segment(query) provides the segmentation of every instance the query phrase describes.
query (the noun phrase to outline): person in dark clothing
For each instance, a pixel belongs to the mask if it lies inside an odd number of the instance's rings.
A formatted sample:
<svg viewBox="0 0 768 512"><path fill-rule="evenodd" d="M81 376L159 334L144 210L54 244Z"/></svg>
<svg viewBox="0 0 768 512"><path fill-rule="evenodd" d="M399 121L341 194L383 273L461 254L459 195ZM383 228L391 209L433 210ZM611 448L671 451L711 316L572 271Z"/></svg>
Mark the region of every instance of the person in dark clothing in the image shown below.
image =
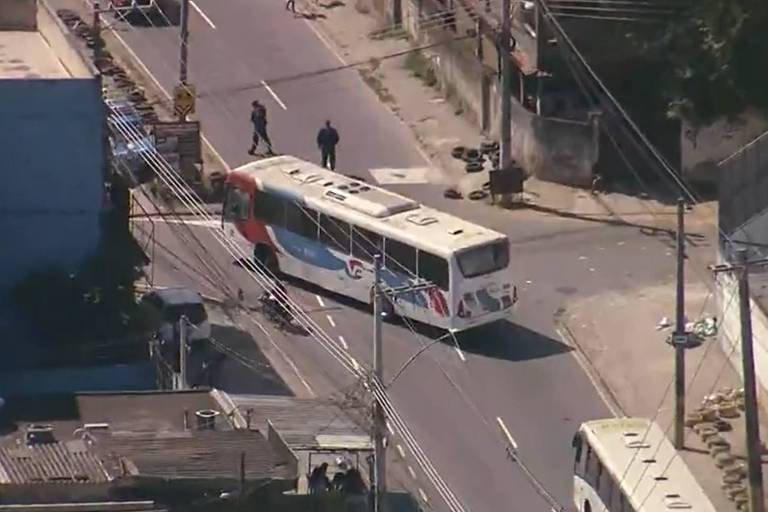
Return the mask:
<svg viewBox="0 0 768 512"><path fill-rule="evenodd" d="M286 10L290 10L291 12L295 14L296 13L295 6L295 0L287 0L285 6Z"/></svg>
<svg viewBox="0 0 768 512"><path fill-rule="evenodd" d="M332 126L330 121L326 119L325 126L318 132L317 139L317 145L321 152L322 166L334 170L336 165L336 146L340 139L339 135L336 129Z"/></svg>
<svg viewBox="0 0 768 512"><path fill-rule="evenodd" d="M267 154L272 155L274 154L271 141L267 132L267 117L266 108L258 101L253 101L252 105L251 122L253 126L252 146L247 153L254 156L261 138L267 146Z"/></svg>

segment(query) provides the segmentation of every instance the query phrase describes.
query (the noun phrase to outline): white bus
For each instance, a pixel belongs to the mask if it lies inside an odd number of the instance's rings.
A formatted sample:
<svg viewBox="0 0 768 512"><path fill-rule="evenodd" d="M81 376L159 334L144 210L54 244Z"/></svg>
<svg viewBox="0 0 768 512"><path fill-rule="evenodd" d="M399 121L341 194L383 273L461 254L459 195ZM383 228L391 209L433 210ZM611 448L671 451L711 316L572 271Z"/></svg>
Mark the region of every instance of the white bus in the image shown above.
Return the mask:
<svg viewBox="0 0 768 512"><path fill-rule="evenodd" d="M422 205L405 197L290 156L279 156L248 163L227 175L223 217L224 232L238 241L259 262L272 270L310 282L330 291L370 304L373 281L373 254L383 256L382 282L386 287L394 288L427 283L434 285L397 295L395 313L443 329L459 331L505 318L517 299L509 271L509 242L504 235Z"/></svg>
<svg viewBox="0 0 768 512"><path fill-rule="evenodd" d="M574 475L574 503L578 512L666 512L680 509L698 512L715 512L715 508L685 463L663 431L656 423L644 418L612 418L585 422L574 437L573 444L575 452Z"/></svg>

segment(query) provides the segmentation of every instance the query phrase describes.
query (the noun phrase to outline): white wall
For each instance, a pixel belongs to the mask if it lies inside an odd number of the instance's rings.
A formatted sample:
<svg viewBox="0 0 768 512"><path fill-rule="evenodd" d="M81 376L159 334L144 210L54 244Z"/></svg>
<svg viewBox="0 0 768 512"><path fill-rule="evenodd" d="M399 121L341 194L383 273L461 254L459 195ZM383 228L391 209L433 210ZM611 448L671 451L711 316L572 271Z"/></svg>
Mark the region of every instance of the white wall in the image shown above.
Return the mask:
<svg viewBox="0 0 768 512"><path fill-rule="evenodd" d="M103 109L97 83L94 79L65 79L61 80L0 80L0 156L0 178L0 236L3 248L0 252L0 291L5 291L30 271L54 264L72 268L93 252L100 238L100 214L102 209L105 162L103 148Z"/></svg>

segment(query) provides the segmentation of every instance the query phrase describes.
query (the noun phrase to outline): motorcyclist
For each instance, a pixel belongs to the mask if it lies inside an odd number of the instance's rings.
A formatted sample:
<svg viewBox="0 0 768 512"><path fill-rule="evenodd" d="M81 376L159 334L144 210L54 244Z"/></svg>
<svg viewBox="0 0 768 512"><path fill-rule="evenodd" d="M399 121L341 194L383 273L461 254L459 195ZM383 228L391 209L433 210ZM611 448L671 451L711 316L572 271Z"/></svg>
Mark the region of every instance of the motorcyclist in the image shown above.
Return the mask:
<svg viewBox="0 0 768 512"><path fill-rule="evenodd" d="M292 320L292 316L287 306L288 298L287 290L282 282L278 280L274 280L272 289L265 290L261 298L262 301L268 303L273 312L279 315L283 320L290 321Z"/></svg>

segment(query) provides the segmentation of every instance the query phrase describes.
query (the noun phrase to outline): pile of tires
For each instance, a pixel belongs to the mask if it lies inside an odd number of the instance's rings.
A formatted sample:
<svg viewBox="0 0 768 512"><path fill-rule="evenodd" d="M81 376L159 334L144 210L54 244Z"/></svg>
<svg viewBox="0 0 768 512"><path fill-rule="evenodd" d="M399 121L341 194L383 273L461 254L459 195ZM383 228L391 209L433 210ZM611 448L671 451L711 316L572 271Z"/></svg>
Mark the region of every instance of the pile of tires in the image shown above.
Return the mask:
<svg viewBox="0 0 768 512"><path fill-rule="evenodd" d="M462 146L457 146L453 148L451 153L454 158L461 160L465 162L465 169L467 173L473 173L483 171L486 166L486 162L491 164L492 168L497 168L499 160L499 142L491 141L482 142L479 148L475 148Z"/></svg>

